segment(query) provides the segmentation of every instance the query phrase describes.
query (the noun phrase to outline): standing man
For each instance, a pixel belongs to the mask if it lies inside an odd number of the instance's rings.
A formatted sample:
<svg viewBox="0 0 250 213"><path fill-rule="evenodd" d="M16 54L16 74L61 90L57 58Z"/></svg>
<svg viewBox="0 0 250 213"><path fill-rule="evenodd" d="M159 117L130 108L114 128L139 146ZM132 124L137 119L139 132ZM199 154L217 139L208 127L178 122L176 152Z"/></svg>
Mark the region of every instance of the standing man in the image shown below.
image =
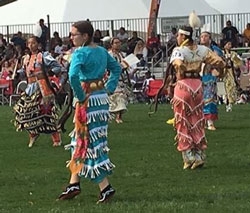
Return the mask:
<svg viewBox="0 0 250 213"><path fill-rule="evenodd" d="M49 42L49 31L48 27L44 24L44 19L40 19L39 22L40 28L41 26L42 33L40 38L40 42L42 46L42 50L44 51L46 50L47 42Z"/></svg>

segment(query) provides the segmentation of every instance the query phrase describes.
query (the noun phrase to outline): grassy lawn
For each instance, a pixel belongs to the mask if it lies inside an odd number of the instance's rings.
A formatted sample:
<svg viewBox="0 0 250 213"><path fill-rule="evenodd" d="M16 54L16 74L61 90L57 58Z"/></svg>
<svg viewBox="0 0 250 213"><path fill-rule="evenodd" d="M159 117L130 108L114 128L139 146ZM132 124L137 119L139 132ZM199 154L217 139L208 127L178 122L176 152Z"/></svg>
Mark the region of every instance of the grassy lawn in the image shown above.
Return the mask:
<svg viewBox="0 0 250 213"><path fill-rule="evenodd" d="M109 130L109 137L110 157L116 167L110 180L117 192L111 203L100 205L95 204L99 192L97 185L83 179L81 180L82 193L74 200L61 202L55 201L61 190L68 184L69 172L64 163L70 158L69 152L65 151L62 147L53 148L51 138L47 135L42 135L32 149L27 148L28 137L26 132L16 132L10 121L12 117L11 107L0 106L0 189L0 213L8 212L12 213L21 212L47 212L51 213L72 212L96 213L101 212L155 213L162 212L195 212L199 213L206 212L250 212L250 109L249 105L236 105L231 113L225 113L225 106L220 106L219 119L216 123L217 131L207 133L208 145L206 165L201 169L193 171L183 171L181 155L177 150L174 141L175 133L172 126L165 124L166 119L173 117L170 105L160 105L158 113L149 118L147 114L148 110L148 105L129 105L129 111L124 116L124 123L119 125L111 122ZM71 119L67 124L67 133L63 134L63 141L65 145L70 142L68 135L72 128Z"/></svg>

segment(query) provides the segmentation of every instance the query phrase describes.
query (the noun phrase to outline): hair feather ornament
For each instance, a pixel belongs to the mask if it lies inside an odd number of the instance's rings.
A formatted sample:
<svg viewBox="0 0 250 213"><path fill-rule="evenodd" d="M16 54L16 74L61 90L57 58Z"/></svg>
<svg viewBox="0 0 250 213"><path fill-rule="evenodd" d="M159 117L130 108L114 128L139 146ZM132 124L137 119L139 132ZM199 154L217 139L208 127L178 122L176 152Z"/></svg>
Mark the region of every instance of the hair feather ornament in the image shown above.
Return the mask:
<svg viewBox="0 0 250 213"><path fill-rule="evenodd" d="M196 11L194 11L190 13L189 18L189 24L193 29L200 28L201 23L200 19L195 12Z"/></svg>
<svg viewBox="0 0 250 213"><path fill-rule="evenodd" d="M201 26L201 22L200 19L195 12L196 11L194 11L190 13L189 18L189 24L193 29L193 33L192 38L194 41L198 38L197 37L196 38L198 30Z"/></svg>

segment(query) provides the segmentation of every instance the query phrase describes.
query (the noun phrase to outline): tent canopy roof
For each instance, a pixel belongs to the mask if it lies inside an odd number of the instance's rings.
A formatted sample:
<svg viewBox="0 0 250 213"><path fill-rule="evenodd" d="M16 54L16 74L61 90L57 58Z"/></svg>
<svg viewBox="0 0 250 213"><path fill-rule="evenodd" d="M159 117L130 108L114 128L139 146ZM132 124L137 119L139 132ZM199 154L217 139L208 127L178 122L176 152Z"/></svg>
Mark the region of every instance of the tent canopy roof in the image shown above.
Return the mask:
<svg viewBox="0 0 250 213"><path fill-rule="evenodd" d="M0 0L0 7L8 4L14 2L18 0Z"/></svg>

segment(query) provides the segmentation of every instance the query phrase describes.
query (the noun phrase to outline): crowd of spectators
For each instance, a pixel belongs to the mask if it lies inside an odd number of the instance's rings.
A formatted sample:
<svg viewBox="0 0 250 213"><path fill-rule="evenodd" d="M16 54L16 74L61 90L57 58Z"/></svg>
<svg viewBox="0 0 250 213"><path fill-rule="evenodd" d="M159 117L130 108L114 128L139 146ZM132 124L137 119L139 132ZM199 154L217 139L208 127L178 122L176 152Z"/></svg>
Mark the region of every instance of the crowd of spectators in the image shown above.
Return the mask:
<svg viewBox="0 0 250 213"><path fill-rule="evenodd" d="M170 56L171 50L175 47L178 28L172 28L170 35L166 44L162 45L160 35L156 35L153 31L147 41L138 36L138 32L127 32L124 27L121 27L115 36L121 41L121 51L126 55L133 53L140 61L136 66L148 68L153 56L157 55L157 57L153 58L155 62L165 55L167 50L167 56ZM0 79L11 81L9 88L6 89L5 94L11 94L14 92L15 88L19 81L23 80L16 70L21 69L22 65L23 56L30 53L26 45L26 39L22 32L19 31L11 38L9 44L5 39L3 34L0 33ZM58 32L54 31L51 39L50 36L48 27L44 24L44 20L40 19L39 21L42 31L40 38L41 47L40 47L41 51L50 51L51 55L59 60L65 66L65 60L63 60L63 56L67 53L71 51L73 47L69 37L65 38L61 38ZM230 40L232 43L233 47L250 46L250 23L247 24L241 35L237 28L233 26L230 20L226 22L226 26L222 30L222 38L219 44L216 44L223 46L223 42ZM95 43L108 49L110 48L110 39L108 30L104 32L96 28L93 39ZM159 51L161 54L156 55Z"/></svg>

